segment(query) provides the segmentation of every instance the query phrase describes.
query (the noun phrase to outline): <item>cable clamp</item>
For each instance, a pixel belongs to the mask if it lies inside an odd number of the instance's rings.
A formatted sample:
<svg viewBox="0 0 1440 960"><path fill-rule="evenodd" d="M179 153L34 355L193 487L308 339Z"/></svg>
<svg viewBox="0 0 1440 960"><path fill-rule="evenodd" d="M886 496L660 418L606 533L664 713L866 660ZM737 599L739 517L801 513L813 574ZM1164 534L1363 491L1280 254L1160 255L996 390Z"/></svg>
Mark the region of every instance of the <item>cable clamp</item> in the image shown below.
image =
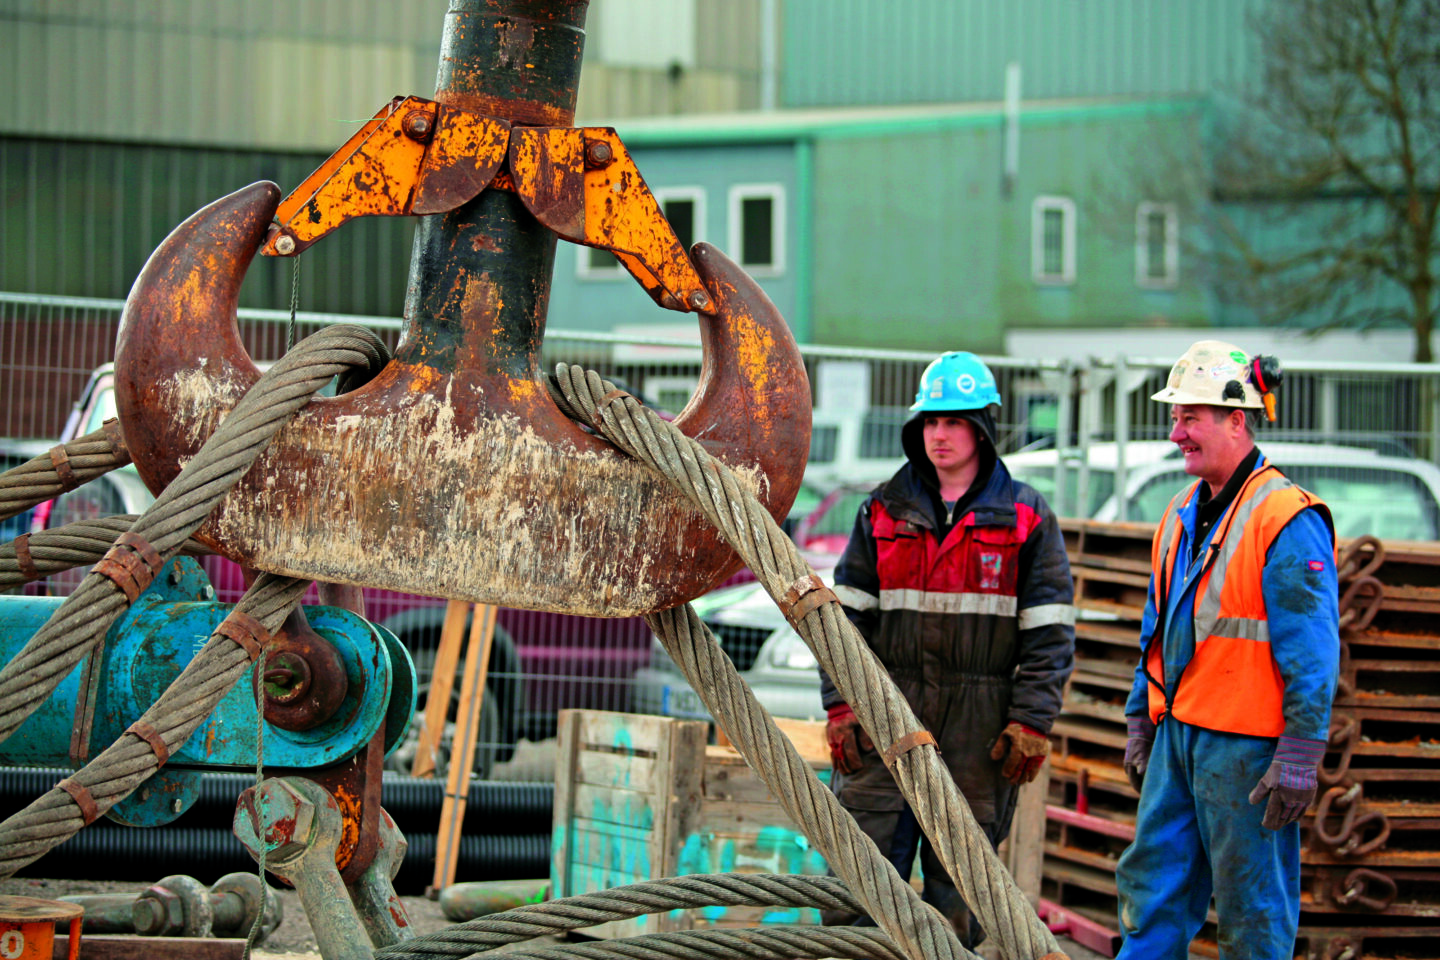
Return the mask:
<svg viewBox="0 0 1440 960"><path fill-rule="evenodd" d="M26 582L30 582L39 579L40 575L29 546L30 534L26 533L15 538L12 543L19 569Z"/></svg>
<svg viewBox="0 0 1440 960"><path fill-rule="evenodd" d="M63 493L70 491L80 485L69 459L68 452L63 444L50 448L49 455Z"/></svg>
<svg viewBox="0 0 1440 960"><path fill-rule="evenodd" d="M882 759L888 769L893 770L900 757L911 750L924 745L938 746L934 736L927 730L922 729L909 733L891 744L882 755Z"/></svg>
<svg viewBox="0 0 1440 960"><path fill-rule="evenodd" d="M605 411L612 402L623 398L630 397L633 399L632 395L625 391L617 388L611 390L604 395L597 405L595 413L595 424L597 428L603 426L603 415Z"/></svg>
<svg viewBox="0 0 1440 960"><path fill-rule="evenodd" d="M798 625L803 618L819 606L832 601L838 602L838 598L823 582L818 576L812 573L802 576L793 582L779 603L780 608L790 625L798 629Z"/></svg>
<svg viewBox="0 0 1440 960"><path fill-rule="evenodd" d="M117 466L123 466L132 462L132 457L127 447L117 418L109 418L102 423L102 429L109 444Z"/></svg>
<svg viewBox="0 0 1440 960"><path fill-rule="evenodd" d="M143 720L137 720L128 727L125 732L132 734L148 744L156 756L159 766L163 766L168 760L170 756L170 751L159 731L149 723Z"/></svg>
<svg viewBox="0 0 1440 960"><path fill-rule="evenodd" d="M164 560L150 543L132 532L128 531L121 534L105 556L92 569L111 580L126 596L129 603L133 604L138 597L153 581L155 576L163 565Z"/></svg>
<svg viewBox="0 0 1440 960"><path fill-rule="evenodd" d="M57 786L69 794L79 808L84 824L88 826L99 816L99 809L89 789L83 784L69 778L60 780Z"/></svg>
<svg viewBox="0 0 1440 960"><path fill-rule="evenodd" d="M223 621L214 629L214 634L226 637L234 642L246 651L252 663L260 657L265 647L272 643L274 638L258 620L237 608L231 611Z"/></svg>

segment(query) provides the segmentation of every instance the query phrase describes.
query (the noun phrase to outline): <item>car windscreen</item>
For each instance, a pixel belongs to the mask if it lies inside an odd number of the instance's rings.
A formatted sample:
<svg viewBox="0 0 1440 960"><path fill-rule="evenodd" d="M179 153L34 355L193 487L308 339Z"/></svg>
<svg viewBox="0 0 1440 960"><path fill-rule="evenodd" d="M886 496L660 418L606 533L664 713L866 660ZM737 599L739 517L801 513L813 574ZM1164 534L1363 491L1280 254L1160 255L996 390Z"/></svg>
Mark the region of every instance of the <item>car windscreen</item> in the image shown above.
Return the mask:
<svg viewBox="0 0 1440 960"><path fill-rule="evenodd" d="M1391 468L1351 467L1309 465L1281 468L1295 483L1319 496L1330 507L1336 526L1336 536L1343 539L1371 535L1383 539L1432 540L1437 538L1437 517L1440 513L1440 506L1422 479L1413 473Z"/></svg>
<svg viewBox="0 0 1440 960"><path fill-rule="evenodd" d="M1337 538L1344 539L1372 535L1383 539L1434 540L1440 527L1440 505L1424 481L1414 473L1395 468L1310 464L1306 465L1280 465L1283 472L1298 485L1315 494L1327 504L1334 518ZM1152 477L1131 500L1129 519L1142 522L1158 522L1171 498L1193 480L1178 469Z"/></svg>
<svg viewBox="0 0 1440 960"><path fill-rule="evenodd" d="M1049 466L1023 466L1010 468L1012 477L1033 487L1043 496L1052 509L1059 511L1060 507L1056 494L1055 469ZM1087 505L1083 517L1093 517L1099 509L1114 493L1114 474L1112 470L1092 467L1089 472ZM1070 465L1065 472L1065 516L1076 516L1075 506L1079 501L1080 473L1077 467Z"/></svg>

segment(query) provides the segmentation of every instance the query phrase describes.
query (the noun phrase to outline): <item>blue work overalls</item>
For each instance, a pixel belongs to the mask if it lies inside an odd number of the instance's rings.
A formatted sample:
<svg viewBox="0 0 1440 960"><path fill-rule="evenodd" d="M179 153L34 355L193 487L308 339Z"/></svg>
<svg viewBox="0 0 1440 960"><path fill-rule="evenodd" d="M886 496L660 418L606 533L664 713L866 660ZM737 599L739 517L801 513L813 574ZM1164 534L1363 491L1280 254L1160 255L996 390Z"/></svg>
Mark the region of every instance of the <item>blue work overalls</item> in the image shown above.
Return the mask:
<svg viewBox="0 0 1440 960"><path fill-rule="evenodd" d="M1158 725L1138 809L1135 841L1121 856L1117 871L1120 926L1125 939L1117 960L1186 960L1189 943L1204 923L1213 892L1219 923L1219 950L1222 960L1276 960L1292 958L1299 918L1300 834L1298 823L1273 832L1261 826L1266 803L1251 805L1247 797L1271 764L1277 739L1204 729L1166 716ZM1322 515L1307 508L1278 534L1267 556L1262 580L1273 655L1285 679L1284 712L1287 736L1326 740L1338 666L1338 618L1332 535ZM1225 525L1223 517L1212 526L1192 563L1198 496L1179 513L1184 529L1166 602L1163 641L1167 702L1171 700L1195 649L1194 618L1196 587L1210 536ZM1140 668L1126 710L1127 716L1145 716L1148 680ZM1154 572L1141 635L1151 637L1156 624ZM1215 697L1235 695L1233 691L1215 690Z"/></svg>

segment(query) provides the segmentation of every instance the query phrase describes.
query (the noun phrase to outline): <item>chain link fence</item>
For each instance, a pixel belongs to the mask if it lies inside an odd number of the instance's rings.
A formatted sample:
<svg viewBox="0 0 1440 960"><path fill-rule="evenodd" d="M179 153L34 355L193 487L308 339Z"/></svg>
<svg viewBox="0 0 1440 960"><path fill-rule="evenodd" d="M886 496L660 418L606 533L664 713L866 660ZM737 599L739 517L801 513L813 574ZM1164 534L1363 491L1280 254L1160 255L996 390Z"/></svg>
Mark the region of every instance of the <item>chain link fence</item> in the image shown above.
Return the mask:
<svg viewBox="0 0 1440 960"><path fill-rule="evenodd" d="M1301 358L1286 358L1276 425L1263 427L1258 442L1296 481L1320 494L1334 509L1339 535L1429 540L1440 536L1440 367L1410 364L1305 364ZM1142 359L1111 355L1044 364L1013 357L987 357L1005 402L997 418L1000 448L1014 474L1038 487L1061 515L1152 522L1187 479L1169 436L1169 410L1148 397L1162 386L1173 358ZM123 303L116 301L0 293L0 450L11 462L41 453L61 437L84 433L115 412L106 376ZM547 738L562 708L629 709L631 676L651 658L650 634L640 619L608 620L504 610L483 725L480 767L505 756L519 737ZM807 345L801 347L812 386L814 429L806 483L792 513L792 522L829 505L832 513L806 523L843 541L864 491L889 476L901 462L900 432L929 354ZM561 360L594 368L668 414L679 414L701 378L699 342L550 331L539 362L542 372ZM367 616L392 627L412 651L424 675L432 664L445 604L441 599L367 590ZM140 510L149 496L133 475L73 491L51 505L46 516L22 518L10 537L39 522L52 525L82 516ZM282 311L242 309L237 320L241 338L258 363L284 353L290 316ZM295 339L338 321L366 324L394 347L402 327L395 319L299 313ZM238 574L210 561L221 600L238 598ZM59 578L41 589L65 593L77 578ZM838 498L826 494L849 488L855 496Z"/></svg>

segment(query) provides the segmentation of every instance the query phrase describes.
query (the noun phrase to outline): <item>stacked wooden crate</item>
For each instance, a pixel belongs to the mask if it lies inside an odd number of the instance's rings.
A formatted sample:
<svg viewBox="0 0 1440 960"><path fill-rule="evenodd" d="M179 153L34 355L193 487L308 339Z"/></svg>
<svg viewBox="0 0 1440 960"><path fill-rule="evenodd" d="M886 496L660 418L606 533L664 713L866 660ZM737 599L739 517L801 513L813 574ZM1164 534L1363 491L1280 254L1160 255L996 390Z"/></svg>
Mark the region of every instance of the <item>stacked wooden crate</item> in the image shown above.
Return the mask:
<svg viewBox="0 0 1440 960"><path fill-rule="evenodd" d="M600 891L627 884L673 876L735 872L826 875L827 865L734 748L707 744L709 722L586 710L567 710L560 713L551 872L552 898ZM672 911L589 928L583 932L603 939L708 927L752 926L767 923L819 923L818 911L735 907ZM785 720L781 726L814 769L828 776L829 758L823 739L824 725Z"/></svg>
<svg viewBox="0 0 1440 960"><path fill-rule="evenodd" d="M1440 686L1440 544L1361 541L1341 544L1342 666L1319 797L1303 823L1302 955L1325 960L1343 955L1378 957L1440 956ZM1077 662L1054 733L1042 907L1056 914L1073 914L1116 934L1115 861L1134 835L1136 796L1123 774L1124 703L1132 684L1149 573L1152 526L1068 521L1063 524L1077 589ZM1215 933L1209 924L1196 946L1204 951Z"/></svg>

